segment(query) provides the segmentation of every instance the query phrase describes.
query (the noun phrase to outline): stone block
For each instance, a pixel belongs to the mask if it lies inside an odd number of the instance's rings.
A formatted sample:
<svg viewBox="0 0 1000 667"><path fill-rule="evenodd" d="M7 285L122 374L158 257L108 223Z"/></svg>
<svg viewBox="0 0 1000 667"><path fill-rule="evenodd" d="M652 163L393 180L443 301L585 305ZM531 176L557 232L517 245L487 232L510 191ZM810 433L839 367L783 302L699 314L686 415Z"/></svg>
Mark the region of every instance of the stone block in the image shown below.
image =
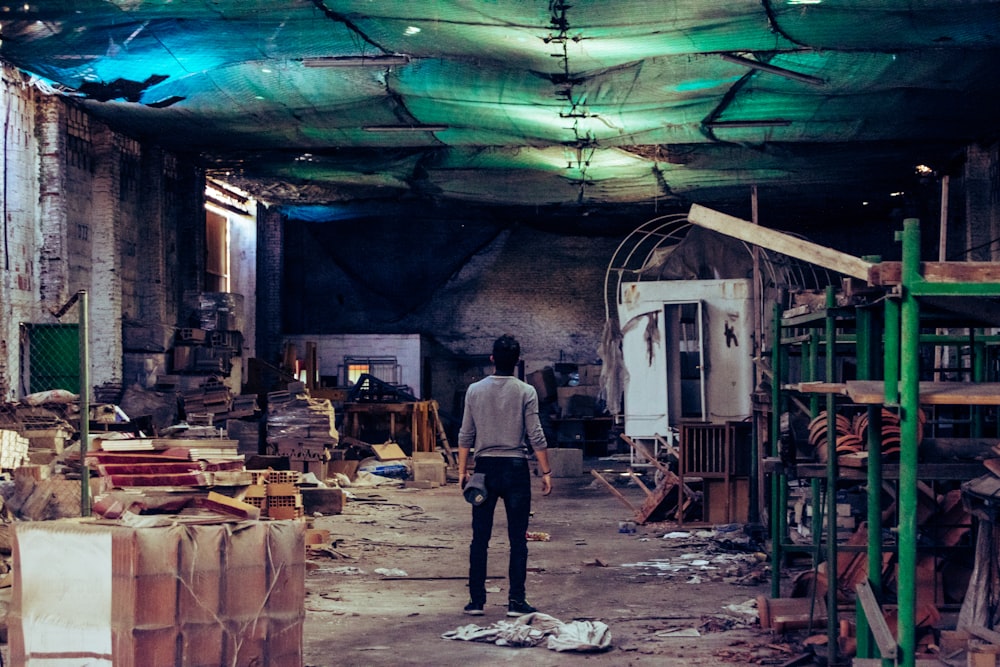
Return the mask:
<svg viewBox="0 0 1000 667"><path fill-rule="evenodd" d="M568 477L575 477L583 474L583 454L582 450L574 448L547 448L548 456L548 460L551 467L552 476L555 478Z"/></svg>

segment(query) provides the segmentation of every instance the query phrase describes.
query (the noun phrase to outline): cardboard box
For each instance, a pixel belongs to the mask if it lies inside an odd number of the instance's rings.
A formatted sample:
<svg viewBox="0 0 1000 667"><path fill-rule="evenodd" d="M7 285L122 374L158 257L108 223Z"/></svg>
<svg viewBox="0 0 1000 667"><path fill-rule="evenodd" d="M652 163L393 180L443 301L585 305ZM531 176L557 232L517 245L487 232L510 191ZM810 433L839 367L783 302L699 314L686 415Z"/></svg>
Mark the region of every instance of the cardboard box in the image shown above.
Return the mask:
<svg viewBox="0 0 1000 667"><path fill-rule="evenodd" d="M388 442L380 445L371 445L377 458L381 461L400 460L408 458L399 445L395 443Z"/></svg>
<svg viewBox="0 0 1000 667"><path fill-rule="evenodd" d="M526 375L525 380L535 388L540 403L544 403L554 398L556 394L557 384L554 371L550 366L543 369L534 371Z"/></svg>
<svg viewBox="0 0 1000 667"><path fill-rule="evenodd" d="M422 460L414 460L412 463L412 477L414 481L435 483L443 486L446 482L446 466L439 456L437 461Z"/></svg>
<svg viewBox="0 0 1000 667"><path fill-rule="evenodd" d="M137 528L83 519L18 523L14 528L13 554L20 567L15 569L10 612L8 617L11 663L28 667L80 664L81 654L90 664L105 667L206 667L224 664L258 664L276 667L301 667L305 587L305 526L299 522L229 522Z"/></svg>
<svg viewBox="0 0 1000 667"><path fill-rule="evenodd" d="M357 472L360 461L354 460L333 460L328 463L328 475L332 476L336 473L344 474L350 480L355 480L357 476Z"/></svg>

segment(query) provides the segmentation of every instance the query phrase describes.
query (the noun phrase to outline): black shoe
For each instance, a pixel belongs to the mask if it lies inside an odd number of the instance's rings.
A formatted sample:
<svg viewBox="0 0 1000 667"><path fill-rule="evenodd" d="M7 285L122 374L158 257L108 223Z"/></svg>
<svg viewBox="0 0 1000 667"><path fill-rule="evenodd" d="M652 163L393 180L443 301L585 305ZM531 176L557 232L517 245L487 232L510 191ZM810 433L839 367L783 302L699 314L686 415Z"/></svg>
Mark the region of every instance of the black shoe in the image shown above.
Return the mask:
<svg viewBox="0 0 1000 667"><path fill-rule="evenodd" d="M471 601L464 607L463 612L468 615L479 616L484 615L483 604L477 602Z"/></svg>
<svg viewBox="0 0 1000 667"><path fill-rule="evenodd" d="M509 600L507 615L509 617L515 617L531 613L537 612L537 609L532 606L525 600Z"/></svg>

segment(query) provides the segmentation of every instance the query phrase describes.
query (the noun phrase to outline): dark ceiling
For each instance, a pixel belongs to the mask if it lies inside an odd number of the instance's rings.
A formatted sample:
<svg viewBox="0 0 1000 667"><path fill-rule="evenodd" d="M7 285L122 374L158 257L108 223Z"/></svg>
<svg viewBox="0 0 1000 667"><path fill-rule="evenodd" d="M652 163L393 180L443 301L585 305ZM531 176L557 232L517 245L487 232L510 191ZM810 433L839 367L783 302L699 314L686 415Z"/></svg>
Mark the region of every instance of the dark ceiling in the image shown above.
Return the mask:
<svg viewBox="0 0 1000 667"><path fill-rule="evenodd" d="M1000 2L967 0L405 0L47 0L2 8L0 56L129 133L204 156L210 172L271 203L320 209L348 201L409 201L530 207L574 213L608 210L666 210L695 202L743 214L754 184L775 213L845 215L915 187L918 163L940 173L957 170L963 145L996 140L1000 115Z"/></svg>

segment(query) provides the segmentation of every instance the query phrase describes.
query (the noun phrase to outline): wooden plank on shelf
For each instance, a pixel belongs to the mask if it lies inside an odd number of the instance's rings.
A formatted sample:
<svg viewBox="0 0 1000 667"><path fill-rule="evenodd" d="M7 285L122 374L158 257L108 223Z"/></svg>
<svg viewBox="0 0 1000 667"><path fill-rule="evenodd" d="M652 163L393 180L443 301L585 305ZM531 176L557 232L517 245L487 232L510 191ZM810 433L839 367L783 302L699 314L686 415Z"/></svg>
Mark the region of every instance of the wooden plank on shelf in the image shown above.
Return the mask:
<svg viewBox="0 0 1000 667"><path fill-rule="evenodd" d="M923 279L930 282L949 283L1000 283L1000 263L992 262L920 262L920 271ZM901 284L902 277L902 262L881 262L872 266L868 278L871 284L884 286Z"/></svg>
<svg viewBox="0 0 1000 667"><path fill-rule="evenodd" d="M996 382L968 383L952 382L920 382L919 387L919 402L924 405L1000 405L1000 383ZM846 386L846 394L854 403L878 405L884 402L884 383L880 381L847 381Z"/></svg>
<svg viewBox="0 0 1000 667"><path fill-rule="evenodd" d="M816 382L806 382L787 384L783 386L783 389L796 391L801 393L820 394L834 394L847 395L847 387L845 383L825 382Z"/></svg>

